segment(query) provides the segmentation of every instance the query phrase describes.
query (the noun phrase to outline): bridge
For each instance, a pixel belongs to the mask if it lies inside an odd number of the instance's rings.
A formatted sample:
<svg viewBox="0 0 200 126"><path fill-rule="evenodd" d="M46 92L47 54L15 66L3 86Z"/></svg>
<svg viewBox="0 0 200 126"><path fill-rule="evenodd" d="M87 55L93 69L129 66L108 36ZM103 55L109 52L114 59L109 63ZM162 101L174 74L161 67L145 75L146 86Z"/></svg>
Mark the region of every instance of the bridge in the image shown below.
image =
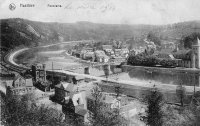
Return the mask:
<svg viewBox="0 0 200 126"><path fill-rule="evenodd" d="M123 88L129 87L130 88L131 86L135 87L135 86L147 88L152 88L154 85L159 89L163 91L175 91L177 86L177 85L166 84L162 84L158 85L160 84L147 83L143 84L144 83L138 83L140 82L136 83L131 81L123 80L118 79L118 80L103 77L99 77L86 74L81 74L68 71L62 70L49 70L48 69L47 74L49 73L50 74L54 73L56 75L67 76L69 75L79 77L83 77L92 79L97 81L98 82L104 82L104 84L109 84L109 83L113 85L111 86L119 86ZM185 86L187 92L193 92L193 87L191 86ZM199 91L200 91L200 87L196 87L196 90Z"/></svg>
<svg viewBox="0 0 200 126"><path fill-rule="evenodd" d="M88 60L84 60L80 58L75 57L67 53L66 54L66 55L73 59L74 59L75 62L78 62L83 64L85 65L76 65L75 67L71 68L71 67L67 69L63 69L65 70L69 70L80 69L89 68L87 67L93 68L101 66L107 65L111 66L109 65L119 65L123 62L125 61L125 57L122 61L122 59L111 59L110 61L106 62L93 62Z"/></svg>
<svg viewBox="0 0 200 126"><path fill-rule="evenodd" d="M47 74L51 74L63 76L76 76L80 77L89 78L95 80L99 82L101 82L105 85L110 86L119 86L125 89L131 89L131 87L134 88L142 88L149 89L153 87L154 85L160 90L171 92L172 91L174 92L176 89L177 85L163 84L159 84L145 83L141 83L124 80L117 80L117 81L113 79L108 78L100 77L89 75L88 75L86 71L86 74L84 74L74 73L74 72L63 70L47 70ZM23 69L31 69L29 68L25 68L20 66L13 61L13 57L18 53L22 51L14 51L16 52L11 53L6 57L8 60L9 64L15 67ZM192 86L185 86L187 92L193 93L192 92L194 91ZM196 91L200 91L200 87L196 87ZM100 64L103 65L108 65L110 64L104 63ZM24 50L23 48L22 50ZM100 65L99 63L98 65ZM87 65L86 67L88 67ZM83 68L85 68L84 66Z"/></svg>

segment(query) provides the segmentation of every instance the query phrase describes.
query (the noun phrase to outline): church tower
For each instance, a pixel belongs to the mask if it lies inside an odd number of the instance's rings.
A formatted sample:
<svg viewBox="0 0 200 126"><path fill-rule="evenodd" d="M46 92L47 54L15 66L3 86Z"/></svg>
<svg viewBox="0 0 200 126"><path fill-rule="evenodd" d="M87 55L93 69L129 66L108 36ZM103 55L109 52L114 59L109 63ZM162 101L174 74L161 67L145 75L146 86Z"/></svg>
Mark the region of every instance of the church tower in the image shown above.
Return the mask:
<svg viewBox="0 0 200 126"><path fill-rule="evenodd" d="M192 65L196 68L200 69L200 41L198 37L197 39L197 44L192 46L193 53L192 56L192 61L194 65Z"/></svg>

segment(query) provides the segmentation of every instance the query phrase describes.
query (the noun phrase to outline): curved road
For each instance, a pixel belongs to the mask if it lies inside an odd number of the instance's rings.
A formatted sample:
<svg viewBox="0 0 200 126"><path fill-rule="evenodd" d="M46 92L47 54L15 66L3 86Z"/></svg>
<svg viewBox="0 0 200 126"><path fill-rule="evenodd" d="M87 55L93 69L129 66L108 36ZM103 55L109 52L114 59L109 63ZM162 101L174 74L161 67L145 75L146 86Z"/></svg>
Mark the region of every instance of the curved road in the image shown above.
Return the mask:
<svg viewBox="0 0 200 126"><path fill-rule="evenodd" d="M25 48L18 50L10 54L8 58L8 61L12 64L16 66L20 66L16 63L15 63L13 59L14 59L14 57L24 51L30 49L28 48Z"/></svg>
<svg viewBox="0 0 200 126"><path fill-rule="evenodd" d="M107 79L103 77L92 76L90 75L76 73L62 70L56 70L52 71L59 74L60 73L68 75L78 76L94 79L98 81L102 81L110 83L114 83L112 84L116 85L120 86L119 85L123 88L129 88L130 86L142 88L152 88L154 84L149 83L143 84L145 83L136 83L131 81L121 80L120 79L117 81L113 79ZM155 84L155 86L159 89L163 91L173 92L177 90L176 89L177 85L163 84ZM16 65L20 67L20 66L13 61L13 58L18 54L24 51L29 49L30 48L26 48L18 50L15 52L11 53L8 57L9 62L14 65ZM193 91L193 86L185 86L187 92L188 92L192 93ZM60 43L56 44L54 44L43 46L40 47L49 47L55 45L62 44ZM78 42L82 42L80 41L73 41L69 42L63 42L65 43ZM196 91L200 91L200 87L196 87ZM46 71L48 72L52 72L51 70Z"/></svg>

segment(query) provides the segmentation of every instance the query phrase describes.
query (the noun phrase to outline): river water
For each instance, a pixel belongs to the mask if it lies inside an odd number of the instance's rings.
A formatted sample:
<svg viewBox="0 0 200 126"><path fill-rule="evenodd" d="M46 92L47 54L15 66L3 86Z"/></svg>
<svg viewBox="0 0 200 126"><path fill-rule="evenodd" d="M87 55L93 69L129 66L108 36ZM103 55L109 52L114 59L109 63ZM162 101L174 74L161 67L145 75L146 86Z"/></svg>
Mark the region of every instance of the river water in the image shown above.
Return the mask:
<svg viewBox="0 0 200 126"><path fill-rule="evenodd" d="M109 78L112 78L118 80L124 80L142 83L147 83L164 84L181 85L179 84L190 86L199 86L200 84L200 77L198 74L186 73L169 72L145 70L145 69L124 69L122 74L122 70L115 66L111 66L111 70ZM63 51L53 51L50 51L46 52L38 52L36 56L38 57L38 56L41 58L33 58L38 60L36 62L45 63L47 67L47 69L61 69L73 71L79 73L84 73L84 69L82 68L84 64L79 62L75 59L70 56L66 55ZM99 67L90 67L90 74L96 76L103 76L105 75L104 70L102 66L97 66ZM16 62L23 64L23 63L19 61L24 61L24 58L23 60L19 60ZM43 60L39 61L39 59L43 59L41 57L43 57L47 60ZM115 74L117 73L121 73L119 74Z"/></svg>

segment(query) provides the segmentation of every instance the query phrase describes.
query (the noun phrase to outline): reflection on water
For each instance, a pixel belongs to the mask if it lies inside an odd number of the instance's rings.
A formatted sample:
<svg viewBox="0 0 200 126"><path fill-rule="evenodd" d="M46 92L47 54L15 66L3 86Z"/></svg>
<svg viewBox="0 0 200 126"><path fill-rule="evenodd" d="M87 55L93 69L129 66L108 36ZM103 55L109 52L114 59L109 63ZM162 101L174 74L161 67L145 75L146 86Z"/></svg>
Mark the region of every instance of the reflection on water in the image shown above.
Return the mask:
<svg viewBox="0 0 200 126"><path fill-rule="evenodd" d="M115 79L122 80L145 83L145 82L147 83L151 82L157 84L168 84L179 85L181 84L189 86L193 86L194 84L199 87L200 83L200 76L199 74L189 73L183 73L164 71L166 72L160 71L155 71L140 69L134 69L128 70L126 69L123 74L117 74L116 73L122 72L122 70L117 66L112 65L111 67L110 65L110 74L109 78ZM97 66L99 67L91 68L90 69L90 74L96 76L101 76L106 74L103 71L103 67L101 66ZM115 74L117 75L112 76L112 74Z"/></svg>
<svg viewBox="0 0 200 126"><path fill-rule="evenodd" d="M90 75L95 76L105 76L104 68L101 64L100 66L90 66L89 71ZM110 75L115 74L123 71L115 65L111 65L110 68L110 74L109 72ZM72 71L77 73L84 74L84 69L74 69L76 70L72 70Z"/></svg>
<svg viewBox="0 0 200 126"><path fill-rule="evenodd" d="M129 74L127 74L121 75L118 76L119 79L124 79L128 81L132 81L138 79L136 80L147 81L152 81L156 83L167 84L172 84L177 85L181 84L189 86L193 86L195 84L197 86L199 86L200 82L200 76L198 74L186 73L188 74L184 73L169 72L153 71L149 71L151 70L146 71L146 70L133 69L125 72Z"/></svg>
<svg viewBox="0 0 200 126"><path fill-rule="evenodd" d="M148 82L150 81L154 83L169 84L179 85L180 83L184 85L193 86L194 84L199 87L200 83L200 76L196 74L186 73L167 72L157 71L151 71L149 70L147 71L143 69L139 69L125 70L125 74L117 74L116 73L122 72L122 70L118 67L120 66L112 65L110 67L110 75L115 74L116 74L115 76L110 76L110 78L115 78L129 81ZM75 69L73 68L78 68L86 66L83 63L77 62L72 58L69 56L64 54L63 51L56 51L58 52L53 51L49 51L47 52L38 52L33 55L29 56L29 58L22 57L17 60L17 63L22 64L25 62L32 64L35 62L45 63L47 67L47 69L52 69L52 61L53 63L53 69L60 69L69 70L73 69L74 72L80 73L84 73L84 69ZM94 67L90 66L90 71L89 73L94 76L104 76L105 74L103 66L98 66ZM32 63L30 58L32 58L33 62Z"/></svg>

